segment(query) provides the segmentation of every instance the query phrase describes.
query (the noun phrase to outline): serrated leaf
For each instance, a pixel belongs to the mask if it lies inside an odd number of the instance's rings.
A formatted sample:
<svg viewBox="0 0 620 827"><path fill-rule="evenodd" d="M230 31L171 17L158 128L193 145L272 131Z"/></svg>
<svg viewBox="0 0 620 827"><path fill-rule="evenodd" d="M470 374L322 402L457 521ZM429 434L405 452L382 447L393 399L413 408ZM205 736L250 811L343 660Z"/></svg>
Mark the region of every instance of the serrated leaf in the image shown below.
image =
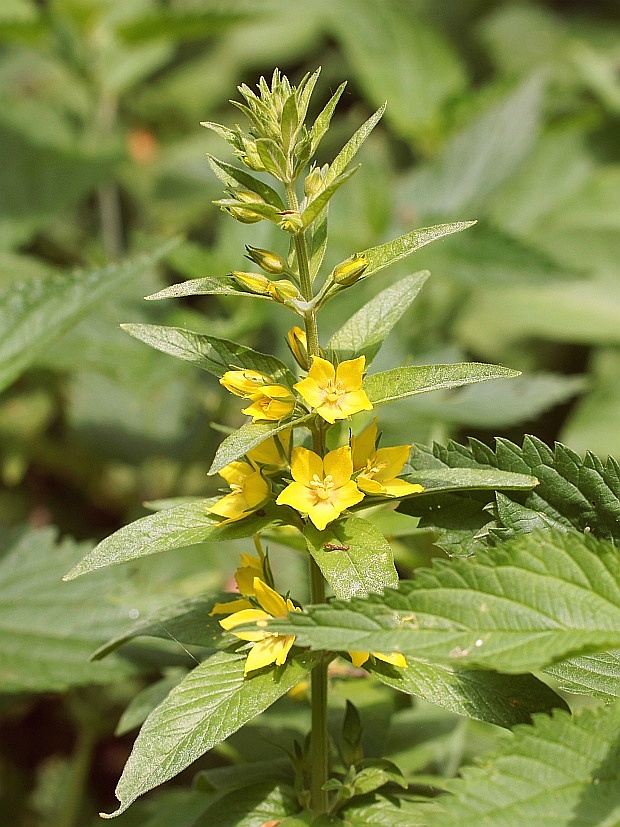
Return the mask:
<svg viewBox="0 0 620 827"><path fill-rule="evenodd" d="M328 204L332 197L342 184L344 184L360 167L356 167L343 173L335 178L319 192L319 194L312 200L308 204L301 214L303 225L306 229L318 217Z"/></svg>
<svg viewBox="0 0 620 827"><path fill-rule="evenodd" d="M438 561L432 569L417 569L415 582L401 583L399 591L387 591L382 598L372 597L313 607L284 621L276 620L268 622L275 632L296 635L299 644L319 649L397 652L453 665L484 667L512 674L540 669L565 658L620 646L620 562L617 550L609 544L577 533L540 532L521 536L489 554L480 554L475 558Z"/></svg>
<svg viewBox="0 0 620 827"><path fill-rule="evenodd" d="M170 286L145 297L146 300L157 300L197 295L231 295L272 300L270 297L252 293L248 293L240 289L234 279L226 277L204 277L184 281Z"/></svg>
<svg viewBox="0 0 620 827"><path fill-rule="evenodd" d="M415 230L389 242L364 250L360 254L368 260L368 266L363 276L364 280L377 272L406 257L422 247L442 237L459 232L474 225L477 221L465 221L433 226Z"/></svg>
<svg viewBox="0 0 620 827"><path fill-rule="evenodd" d="M347 320L341 328L331 337L327 347L338 361L353 359L363 354L366 358L366 367L370 364L380 349L385 339L416 297L430 274L428 271L421 271L412 275L407 276L381 292Z"/></svg>
<svg viewBox="0 0 620 827"><path fill-rule="evenodd" d="M440 389L452 388L493 379L514 377L520 375L518 371L500 366L472 362L447 365L433 365L401 367L368 376L364 379L363 387L373 405L378 405L418 394Z"/></svg>
<svg viewBox="0 0 620 827"><path fill-rule="evenodd" d="M377 659L371 664L366 664L365 668L382 682L401 692L413 695L457 714L509 728L516 724L529 722L533 713L550 711L554 708L568 708L564 700L545 684L533 676L528 674L507 676L490 670L477 670L461 669L441 664L431 663L410 656L406 669L392 666Z"/></svg>
<svg viewBox="0 0 620 827"><path fill-rule="evenodd" d="M371 522L357 517L346 517L330 524L326 529L320 531L310 524L303 529L308 549L337 597L345 599L358 595L362 596L375 592L382 592L385 588L398 586L398 575L395 568L391 547L382 534Z"/></svg>
<svg viewBox="0 0 620 827"><path fill-rule="evenodd" d="M266 669L244 679L245 654L219 652L204 661L170 692L165 701L156 708L147 719L139 734L115 792L121 806L111 815L118 815L126 810L136 798L176 775L214 746L220 743L244 724L266 709L299 682L314 665L317 659L308 653L294 657L281 667Z"/></svg>
<svg viewBox="0 0 620 827"><path fill-rule="evenodd" d="M252 536L273 521L274 516L252 514L241 520L220 526L219 522L208 515L207 505L215 501L200 499L190 503L184 503L176 507L151 514L123 527L102 541L85 557L65 575L64 580L71 580L84 574L106 566L114 565L148 555L210 541L218 542Z"/></svg>
<svg viewBox="0 0 620 827"><path fill-rule="evenodd" d="M273 781L248 785L227 793L210 806L192 827L254 827L263 827L268 824L277 827L285 824L286 816L297 813L299 809L299 802L292 786L282 782Z"/></svg>
<svg viewBox="0 0 620 827"><path fill-rule="evenodd" d="M270 186L251 175L245 170L235 167L210 155L207 155L208 160L214 172L225 185L235 188L238 184L258 194L269 204L275 207L279 210L284 210L285 206L279 194Z"/></svg>
<svg viewBox="0 0 620 827"><path fill-rule="evenodd" d="M571 717L563 711L557 711L552 718L538 715L533 727L518 726L512 739L496 755L485 758L483 766L463 768L461 779L450 782L451 796L443 796L435 801L444 812L429 815L428 827L464 827L485 823L513 827L531 824L560 827L614 827L620 820L620 760L618 744L620 740L620 713L617 705L609 709L585 710Z"/></svg>
<svg viewBox="0 0 620 827"><path fill-rule="evenodd" d="M124 324L120 326L132 336L165 353L187 361L219 377L223 376L227 371L236 368L256 370L273 377L276 382L291 386L296 380L284 363L277 359L231 341L196 333L185 329L166 326L142 324Z"/></svg>
<svg viewBox="0 0 620 827"><path fill-rule="evenodd" d="M374 128L381 118L385 110L387 104L384 103L354 134L340 151L330 166L326 174L325 183L329 184L340 176L346 169Z"/></svg>
<svg viewBox="0 0 620 827"><path fill-rule="evenodd" d="M265 423L247 423L226 438L219 446L208 474L213 475L232 462L247 453L266 439L282 431L300 426L311 418L311 414L294 417L283 422Z"/></svg>
<svg viewBox="0 0 620 827"><path fill-rule="evenodd" d="M81 583L62 584L62 574L91 547L88 543L77 543L69 539L57 543L55 530L47 528L39 530L30 529L17 532L6 542L0 565L0 685L5 693L32 692L62 692L73 686L113 683L135 672L130 662L114 656L104 663L89 663L89 654L108 637L118 634L129 621L129 607L144 605L144 598L138 597L126 576L119 578L116 573L105 573Z"/></svg>
<svg viewBox="0 0 620 827"><path fill-rule="evenodd" d="M575 694L591 696L609 702L620 696L620 651L609 651L570 659L553 665L547 668L545 672L553 677L561 690Z"/></svg>
<svg viewBox="0 0 620 827"><path fill-rule="evenodd" d="M0 292L0 328L3 332L0 344L0 390L4 389L35 361L47 348L56 339L94 309L108 296L132 279L136 278L149 270L176 245L177 241L169 241L152 252L123 262L98 269L45 278L11 285L7 290Z"/></svg>

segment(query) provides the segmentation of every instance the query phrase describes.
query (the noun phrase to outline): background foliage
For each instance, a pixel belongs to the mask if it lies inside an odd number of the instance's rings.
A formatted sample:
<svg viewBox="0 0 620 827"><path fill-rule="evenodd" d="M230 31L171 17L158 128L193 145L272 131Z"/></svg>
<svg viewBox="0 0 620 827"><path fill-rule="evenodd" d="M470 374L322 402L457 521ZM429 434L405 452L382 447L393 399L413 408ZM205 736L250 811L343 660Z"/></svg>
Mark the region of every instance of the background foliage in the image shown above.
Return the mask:
<svg viewBox="0 0 620 827"><path fill-rule="evenodd" d="M157 555L62 585L60 578L101 537L145 513L142 502L217 493L206 473L222 435L242 421L212 376L148 348L119 328L119 323L165 324L229 338L284 356L285 313L216 296L152 303L141 299L177 281L243 268L243 243L272 248L275 239L266 222L248 228L226 220L210 203L222 193L204 153L222 151L218 137L197 126L201 120L234 124L227 101L242 80L250 85L277 65L293 79L322 64L320 89L327 92L350 79L320 156L329 160L358 125L387 98L386 116L359 154L364 166L332 202L329 264L419 226L477 218L477 227L432 245L381 276L383 288L415 269L433 272L409 315L398 324L374 365L484 360L524 371L521 377L418 397L390 406L381 418L387 442L442 443L472 435L488 446L497 435L522 446L524 432L620 460L617 408L620 401L620 291L616 268L620 255L620 89L618 75L620 23L613 0L584 3L399 0L316 0L312 3L79 0L5 0L0 11L0 571L0 818L9 826L97 824L97 810L113 808L113 789L139 723L194 661L170 636L138 640L104 660L87 661L98 646L166 603L225 587L242 544L195 544L179 555ZM370 755L383 749L407 772L451 777L475 755L504 743L501 731L420 703L397 706L387 721L378 713L364 737ZM256 735L264 732L276 766L291 738L306 731L305 708L287 697L202 760L205 788L218 790L222 819L232 817L229 766L239 759L257 760ZM428 529L413 529L405 514L391 526L397 563L405 574L457 540L450 527L419 513ZM198 803L183 787L170 787L142 800L117 822L129 826L202 824ZM376 292L371 281L326 308L324 318L333 330ZM360 710L385 710L387 687L363 682L350 690ZM428 454L428 467L474 465L482 459L475 449L467 461L455 450ZM264 822L284 807L276 777L271 791L255 790ZM532 503L524 502L520 513L499 513L491 530L504 539ZM484 460L496 468L531 471L532 442L526 443L523 464ZM274 547L272 554L303 582L300 562ZM543 722L522 745L533 750L549 736ZM597 533L617 542L617 515ZM588 523L561 513L555 521L584 529ZM340 718L346 699L336 686L334 718ZM509 774L508 760L497 753L496 772ZM553 469L569 461L561 456L543 461ZM464 823L448 813L437 824ZM468 791L477 769L462 781ZM472 510L474 524L485 501Z"/></svg>

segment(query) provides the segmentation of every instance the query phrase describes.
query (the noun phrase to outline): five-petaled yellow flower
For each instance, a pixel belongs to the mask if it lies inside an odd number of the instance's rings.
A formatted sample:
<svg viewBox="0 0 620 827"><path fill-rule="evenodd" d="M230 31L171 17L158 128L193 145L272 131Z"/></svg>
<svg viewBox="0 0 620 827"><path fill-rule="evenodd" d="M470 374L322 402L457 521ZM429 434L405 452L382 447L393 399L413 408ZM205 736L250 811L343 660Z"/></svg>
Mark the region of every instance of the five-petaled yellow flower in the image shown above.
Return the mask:
<svg viewBox="0 0 620 827"><path fill-rule="evenodd" d="M258 509L267 502L270 492L269 485L260 472L250 463L243 461L234 461L220 470L219 474L228 482L231 492L223 497L207 509L211 513L226 518L221 524L239 520Z"/></svg>
<svg viewBox="0 0 620 827"><path fill-rule="evenodd" d="M276 500L277 505L288 505L307 516L319 530L323 530L327 524L335 519L347 508L361 501L364 496L352 479L353 467L350 447L346 446L327 453L324 459L314 452L300 446L293 450L291 462L291 472L293 480L280 494Z"/></svg>
<svg viewBox="0 0 620 827"><path fill-rule="evenodd" d="M409 456L411 445L396 446L384 448L376 448L377 432L376 420L357 437L352 437L353 467L355 472L360 471L356 479L357 486L362 491L367 494L395 497L399 497L422 492L424 487L398 478Z"/></svg>
<svg viewBox="0 0 620 827"><path fill-rule="evenodd" d="M318 356L312 356L312 365L306 378L293 386L316 413L332 425L337 419L343 419L362 410L372 410L373 406L362 387L362 382L365 365L365 356L356 359L342 362L335 368L332 363Z"/></svg>
<svg viewBox="0 0 620 827"><path fill-rule="evenodd" d="M294 605L290 599L285 600L276 592L264 583L259 577L255 577L253 583L254 595L261 609L249 608L238 611L230 616L219 621L224 630L230 631L239 638L253 643L245 664L244 672L245 676L250 672L272 664L283 665L295 640L295 635L281 635L263 630L236 632L232 631L236 626L253 622L257 623L277 617L286 617L290 611L302 611Z"/></svg>
<svg viewBox="0 0 620 827"><path fill-rule="evenodd" d="M265 374L253 369L227 371L219 380L222 385L233 394L250 400L253 404L242 410L242 413L251 416L253 420L279 420L291 415L296 402L290 390L283 385L275 384L272 378Z"/></svg>

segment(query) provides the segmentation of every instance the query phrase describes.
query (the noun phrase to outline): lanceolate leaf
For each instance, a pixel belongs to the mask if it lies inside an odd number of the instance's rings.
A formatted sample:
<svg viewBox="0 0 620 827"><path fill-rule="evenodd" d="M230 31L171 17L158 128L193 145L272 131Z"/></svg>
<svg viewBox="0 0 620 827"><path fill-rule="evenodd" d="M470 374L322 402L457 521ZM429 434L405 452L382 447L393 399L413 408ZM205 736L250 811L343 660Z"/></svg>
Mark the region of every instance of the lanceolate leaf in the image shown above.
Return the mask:
<svg viewBox="0 0 620 827"><path fill-rule="evenodd" d="M99 568L124 562L148 555L177 548L181 548L209 541L218 542L252 536L274 520L273 511L262 510L262 515L252 514L244 519L220 526L219 521L210 517L206 508L216 500L197 499L197 500L151 514L125 526L102 541L63 578L69 581L81 575Z"/></svg>
<svg viewBox="0 0 620 827"><path fill-rule="evenodd" d="M500 366L477 363L458 363L449 365L435 365L402 367L371 375L366 377L363 384L365 390L373 406L438 389L452 388L493 379L514 377L520 375L519 372Z"/></svg>
<svg viewBox="0 0 620 827"><path fill-rule="evenodd" d="M212 475L218 472L227 465L242 456L268 438L284 430L299 426L308 420L312 414L305 414L282 422L266 423L248 423L227 437L219 446L208 474Z"/></svg>
<svg viewBox="0 0 620 827"><path fill-rule="evenodd" d="M359 167L355 167L333 179L307 206L302 212L301 217L305 229L311 224L323 210L339 187L344 183L356 172Z"/></svg>
<svg viewBox="0 0 620 827"><path fill-rule="evenodd" d="M354 134L345 145L336 157L329 168L326 177L326 183L329 184L344 172L351 161L381 118L385 110L387 104L384 103Z"/></svg>
<svg viewBox="0 0 620 827"><path fill-rule="evenodd" d="M404 278L382 292L365 305L347 321L331 338L327 346L338 361L353 359L363 354L366 358L366 367L370 364L388 335L418 294L429 275L429 271L421 271Z"/></svg>
<svg viewBox="0 0 620 827"><path fill-rule="evenodd" d="M611 545L577 533L539 532L519 537L488 554L481 554L476 558L437 562L433 569L418 570L415 582L401 583L399 591L388 591L382 598L374 597L309 608L306 613L289 617L288 621L270 621L274 631L298 635L299 644L321 649L397 652L462 667L477 666L509 673L526 672L544 668L561 659L600 650L620 647L620 561L616 549Z"/></svg>
<svg viewBox="0 0 620 827"><path fill-rule="evenodd" d="M277 191L265 183L254 177L244 170L219 160L213 156L207 155L210 165L214 172L222 182L228 186L235 187L239 185L258 194L268 203L280 210L284 210L285 206Z"/></svg>
<svg viewBox="0 0 620 827"><path fill-rule="evenodd" d="M290 385L295 382L295 378L285 365L277 359L231 341L192 332L185 329L165 326L141 324L123 324L122 328L131 335L161 351L185 360L219 377L223 376L226 371L236 368L256 370L273 377L276 383L284 383Z"/></svg>
<svg viewBox="0 0 620 827"><path fill-rule="evenodd" d="M365 668L381 681L403 693L414 695L463 716L510 728L516 724L529 722L533 713L548 712L557 707L568 708L564 700L545 684L531 675L505 675L489 670L478 670L460 669L445 665L430 663L410 656L406 669L392 666L378 659L372 665L366 664Z"/></svg>
<svg viewBox="0 0 620 827"><path fill-rule="evenodd" d="M474 827L484 824L520 827L525 824L548 824L557 827L612 827L620 822L620 763L618 759L618 744L620 737L620 707L616 705L606 709L585 709L571 717L563 711L556 711L552 717L537 716L533 727L521 726L516 728L514 736L496 755L485 759L483 766L463 768L462 778L448 783L452 796L445 795L435 801L444 812L429 813L428 827Z"/></svg>
<svg viewBox="0 0 620 827"><path fill-rule="evenodd" d="M321 140L327 131L337 104L346 86L346 82L343 82L337 89L314 122L310 132L312 151L313 155Z"/></svg>
<svg viewBox="0 0 620 827"><path fill-rule="evenodd" d="M245 654L220 652L212 656L195 668L148 717L135 743L116 790L121 806L111 815L119 815L139 796L175 776L210 749L224 740L248 721L255 717L302 680L317 660L309 653L290 659L281 667L276 667L257 672L248 678L244 678Z"/></svg>
<svg viewBox="0 0 620 827"><path fill-rule="evenodd" d="M204 277L189 280L169 286L154 294L145 297L146 300L157 300L195 295L233 295L253 298L270 299L270 297L245 292L240 289L234 279L227 277Z"/></svg>
<svg viewBox="0 0 620 827"><path fill-rule="evenodd" d="M0 328L2 335L0 342L0 390L6 387L34 362L53 341L75 324L121 286L149 270L179 242L170 241L148 254L117 264L95 270L79 271L62 276L41 279L15 284L0 294Z"/></svg>
<svg viewBox="0 0 620 827"><path fill-rule="evenodd" d="M395 588L398 584L398 576L394 564L392 550L380 531L369 521L354 517L348 517L332 523L322 532L309 523L304 530L308 548L337 597L346 599L355 596L364 596L370 593L378 593L389 587Z"/></svg>
<svg viewBox="0 0 620 827"><path fill-rule="evenodd" d="M365 278L411 254L418 249L444 236L459 232L474 225L476 221L467 221L446 224L415 230L398 238L384 244L364 250L359 254L366 257L369 263L364 275Z"/></svg>

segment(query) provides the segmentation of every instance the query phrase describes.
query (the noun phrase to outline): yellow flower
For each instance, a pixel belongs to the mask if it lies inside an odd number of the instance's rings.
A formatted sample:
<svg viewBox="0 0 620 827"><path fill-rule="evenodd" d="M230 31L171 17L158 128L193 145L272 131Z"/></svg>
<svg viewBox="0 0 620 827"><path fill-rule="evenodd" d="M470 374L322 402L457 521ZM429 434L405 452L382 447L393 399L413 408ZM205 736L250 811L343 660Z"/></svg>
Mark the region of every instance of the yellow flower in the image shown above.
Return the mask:
<svg viewBox="0 0 620 827"><path fill-rule="evenodd" d="M294 635L282 635L258 629L256 631L232 632L239 638L254 644L249 652L244 669L245 675L254 670L259 669L271 664L282 665L286 659L295 639ZM251 608L243 609L220 621L221 626L227 631L232 630L239 625L253 622L258 623L277 617L286 617L290 611L302 611L293 605L290 599L285 600L256 576L253 581L253 586L256 599L261 609Z"/></svg>
<svg viewBox="0 0 620 827"><path fill-rule="evenodd" d="M222 469L219 473L229 484L231 491L206 510L212 513L225 518L221 524L227 523L241 519L260 508L269 498L270 488L260 471L245 461L234 461Z"/></svg>
<svg viewBox="0 0 620 827"><path fill-rule="evenodd" d="M332 424L338 419L343 419L362 410L371 410L373 406L366 394L361 388L366 358L362 356L354 360L344 361L336 368L328 361L314 355L308 377L293 386L304 399L323 419Z"/></svg>
<svg viewBox="0 0 620 827"><path fill-rule="evenodd" d="M293 450L291 465L293 480L280 494L276 500L276 504L290 506L308 517L319 530L323 530L327 524L335 519L347 508L363 500L363 495L351 477L353 470L350 446L346 446L330 452L323 459L315 453L302 447L298 447Z"/></svg>
<svg viewBox="0 0 620 827"><path fill-rule="evenodd" d="M353 463L354 471L361 471L356 479L357 485L364 493L384 496L399 497L422 492L424 487L398 478L409 456L411 445L407 445L382 448L376 448L377 432L376 419L358 438L352 437Z"/></svg>
<svg viewBox="0 0 620 827"><path fill-rule="evenodd" d="M349 651L353 665L356 667L361 667L369 658L371 654L376 658L395 666L402 668L407 668L407 663L405 657L401 654L398 653L384 654L376 652L367 652Z"/></svg>
<svg viewBox="0 0 620 827"><path fill-rule="evenodd" d="M255 595L254 580L257 578L264 582L271 579L265 554L260 558L245 554L241 554L241 564L235 572L234 576L239 592L243 597L224 603L216 603L209 615L222 614L232 614L241 610L253 608L252 604L246 597Z"/></svg>
<svg viewBox="0 0 620 827"><path fill-rule="evenodd" d="M219 379L220 383L230 392L238 396L251 399L260 396L263 388L267 386L273 385L273 380L268 375L254 370L246 369L244 370L234 370L228 371Z"/></svg>
<svg viewBox="0 0 620 827"><path fill-rule="evenodd" d="M264 474L270 474L275 472L288 465L288 457L290 453L290 446L292 434L291 430L286 430L265 440L246 454L247 460L254 466L261 469Z"/></svg>
<svg viewBox="0 0 620 827"><path fill-rule="evenodd" d="M251 400L252 404L241 412L252 417L254 422L258 419L279 420L291 414L295 405L295 398L288 388L274 383L272 378L263 373L248 369L227 371L219 380L222 385L233 394Z"/></svg>

